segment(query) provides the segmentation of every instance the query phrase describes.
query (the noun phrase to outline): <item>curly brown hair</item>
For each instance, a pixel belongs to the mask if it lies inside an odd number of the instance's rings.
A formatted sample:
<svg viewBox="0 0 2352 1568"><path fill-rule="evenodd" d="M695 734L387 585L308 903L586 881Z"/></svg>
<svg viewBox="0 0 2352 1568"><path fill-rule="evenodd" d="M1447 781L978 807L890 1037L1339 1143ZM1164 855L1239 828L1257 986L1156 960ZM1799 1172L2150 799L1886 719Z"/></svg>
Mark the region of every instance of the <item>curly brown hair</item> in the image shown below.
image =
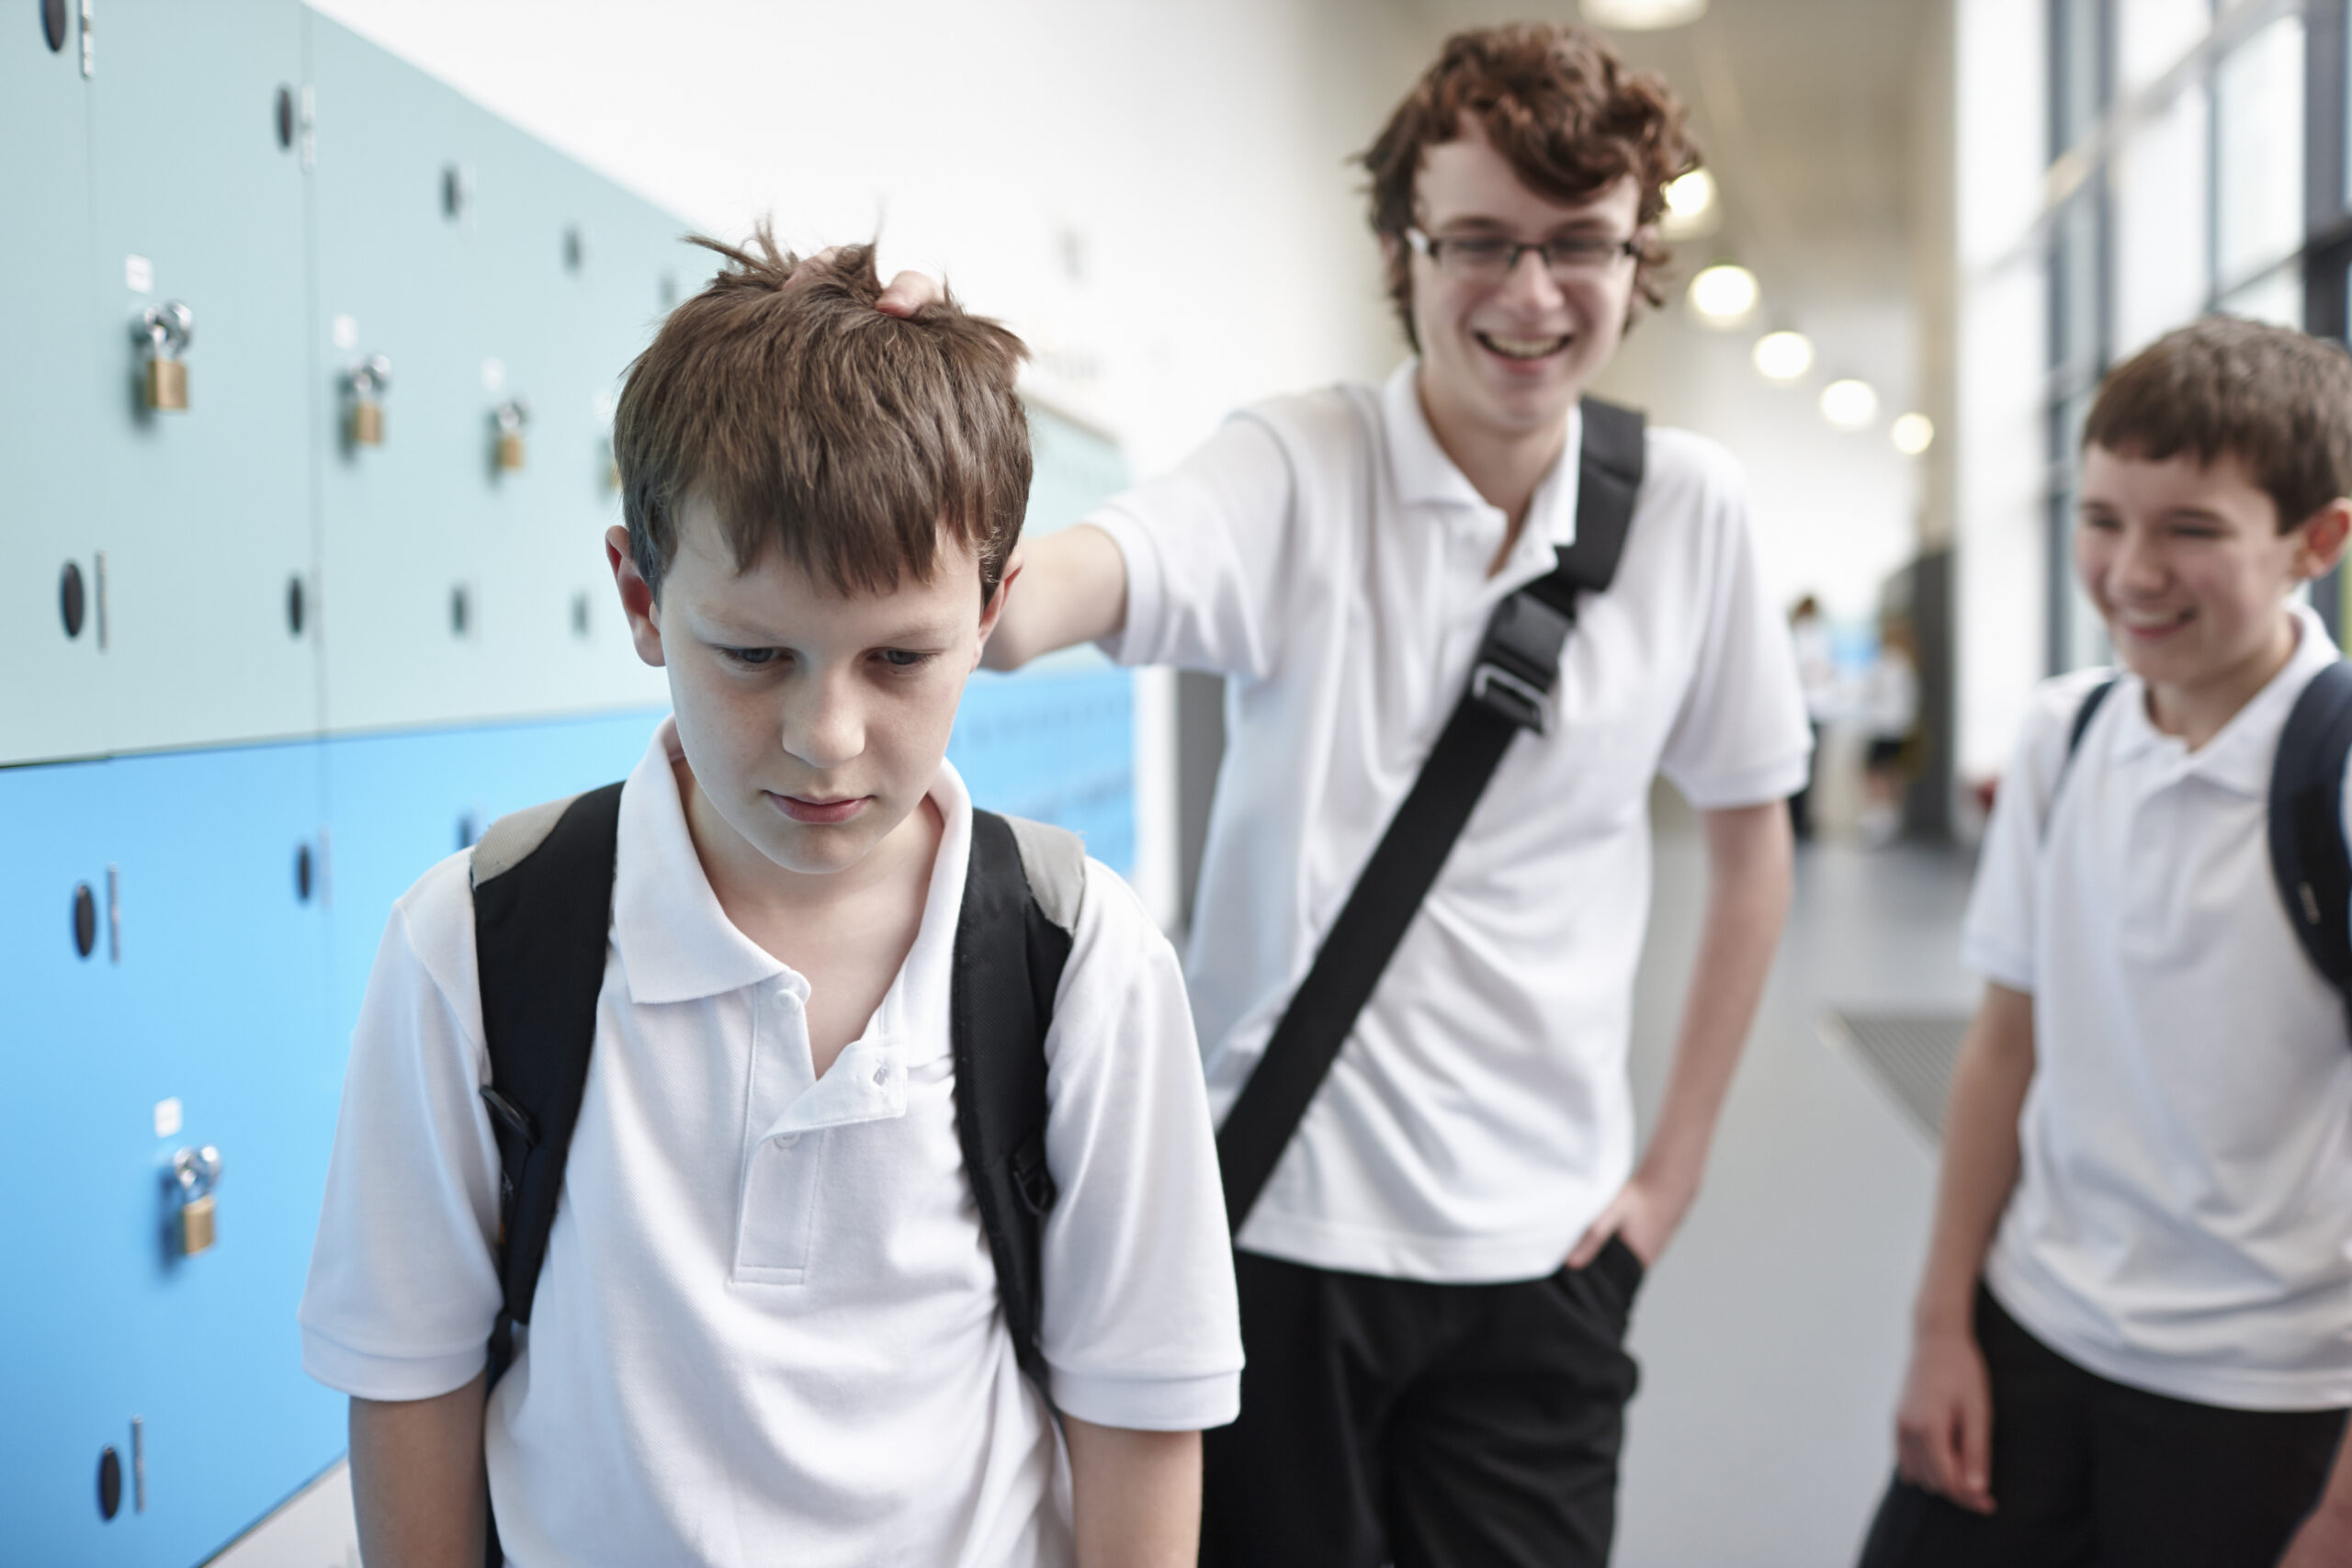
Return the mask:
<svg viewBox="0 0 2352 1568"><path fill-rule="evenodd" d="M628 370L614 419L614 445L633 561L656 594L677 547L679 508L694 493L712 505L740 572L773 548L842 594L891 592L907 575L928 580L945 540L972 548L979 561L984 603L994 592L1023 522L1033 471L1027 417L1014 387L1025 347L1000 323L967 313L948 292L906 319L876 309L881 288L871 244L842 249L821 266L779 250L765 221L741 248L695 236L727 263L703 291L680 304Z"/></svg>
<svg viewBox="0 0 2352 1568"><path fill-rule="evenodd" d="M1665 299L1660 273L1671 256L1653 228L1664 209L1664 186L1700 166L1701 155L1686 127L1686 111L1659 75L1629 70L1597 35L1582 28L1544 23L1520 23L1455 33L1359 161L1370 175L1370 222L1375 233L1389 241L1388 290L1409 343L1419 349L1411 317L1410 266L1403 235L1416 221L1415 186L1426 148L1461 139L1465 117L1473 117L1524 184L1550 200L1585 203L1631 175L1640 186L1637 220L1646 234L1634 278L1637 297L1654 306Z"/></svg>

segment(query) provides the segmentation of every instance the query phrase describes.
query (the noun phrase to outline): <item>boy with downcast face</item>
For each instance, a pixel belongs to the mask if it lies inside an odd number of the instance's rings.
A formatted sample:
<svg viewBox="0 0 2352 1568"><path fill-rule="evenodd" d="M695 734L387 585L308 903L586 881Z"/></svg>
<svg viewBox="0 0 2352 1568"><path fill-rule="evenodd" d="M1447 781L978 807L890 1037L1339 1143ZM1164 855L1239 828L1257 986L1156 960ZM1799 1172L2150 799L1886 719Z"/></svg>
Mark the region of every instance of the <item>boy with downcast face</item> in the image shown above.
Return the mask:
<svg viewBox="0 0 2352 1568"><path fill-rule="evenodd" d="M2352 1070L2345 1001L2300 947L2271 869L2269 779L2290 711L2337 655L2320 619L2293 596L2343 557L2352 509L2352 364L2338 348L2288 330L2218 317L2170 334L2111 374L2086 420L2075 570L2107 626L2120 669L2064 676L2044 685L2000 789L1966 926L1963 951L1988 987L1954 1072L1934 1240L1916 1308L1913 1358L1897 1419L1899 1472L1863 1554L1868 1568L2100 1562L2144 1568L2279 1562L2305 1568L2352 1562L2352 1463L2337 1454L2352 1386ZM2329 779L2323 798L2342 818L2342 781Z"/></svg>
<svg viewBox="0 0 2352 1568"><path fill-rule="evenodd" d="M501 1153L481 1090L492 1080L468 880L500 875L469 851L430 871L394 909L360 1021L302 1323L309 1370L352 1396L352 1472L370 1563L480 1564L486 1498L513 1563L1182 1564L1193 1558L1201 1428L1232 1418L1240 1358L1207 1114L1174 955L1114 874L1084 862L1045 1051L1050 1186L1038 1248L1043 1383L1023 1375L959 1138L963 895L978 870L974 810L944 752L961 691L1002 610L1001 574L1025 505L1030 463L1012 336L943 299L893 321L864 249L796 265L762 234L674 313L630 373L615 425L628 523L606 545L640 656L669 671L674 711L618 795L609 940L587 1077L526 1334L485 1402L484 1350L501 1307Z"/></svg>

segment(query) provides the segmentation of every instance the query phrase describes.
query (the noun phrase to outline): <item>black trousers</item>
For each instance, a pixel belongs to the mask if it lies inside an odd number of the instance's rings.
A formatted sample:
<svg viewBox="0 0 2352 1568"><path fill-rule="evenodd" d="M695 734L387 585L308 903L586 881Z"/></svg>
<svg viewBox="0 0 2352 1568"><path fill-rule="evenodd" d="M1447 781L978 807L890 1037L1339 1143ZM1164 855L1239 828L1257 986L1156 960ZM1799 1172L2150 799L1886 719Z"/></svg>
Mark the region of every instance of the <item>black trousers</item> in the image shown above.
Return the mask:
<svg viewBox="0 0 2352 1568"><path fill-rule="evenodd" d="M1863 1549L1862 1568L2271 1568L2323 1490L2346 1423L2345 1411L2256 1412L2210 1406L2132 1389L2083 1370L2032 1337L1980 1288L1975 1309L1975 1334L1988 1363L1994 1409L1991 1483L1997 1512L1984 1517L1897 1478L1885 1496Z"/></svg>
<svg viewBox="0 0 2352 1568"><path fill-rule="evenodd" d="M1240 1252L1236 1258L1245 1355L1240 1420L1205 1434L1202 1563L1217 1568L1601 1568L1610 1554L1623 1408L1636 1386L1636 1369L1622 1344L1643 1266L1623 1241L1613 1239L1589 1267L1533 1280L1491 1285L1449 1285L1331 1272Z"/></svg>

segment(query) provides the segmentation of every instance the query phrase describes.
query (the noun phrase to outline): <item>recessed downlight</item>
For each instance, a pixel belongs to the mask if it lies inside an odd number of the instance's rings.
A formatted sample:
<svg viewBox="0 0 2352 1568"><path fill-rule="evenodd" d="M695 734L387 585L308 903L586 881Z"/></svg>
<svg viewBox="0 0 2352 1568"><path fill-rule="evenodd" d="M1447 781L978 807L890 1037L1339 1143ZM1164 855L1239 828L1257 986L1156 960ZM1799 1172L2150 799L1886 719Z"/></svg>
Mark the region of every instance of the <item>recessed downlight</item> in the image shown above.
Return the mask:
<svg viewBox="0 0 2352 1568"><path fill-rule="evenodd" d="M1653 30L1688 24L1705 15L1709 0L1582 0L1580 9L1583 19L1593 26L1628 30Z"/></svg>
<svg viewBox="0 0 2352 1568"><path fill-rule="evenodd" d="M1928 416L1915 411L1898 416L1891 424L1889 434L1894 445L1903 455L1915 457L1926 452L1932 444L1935 436L1934 425Z"/></svg>
<svg viewBox="0 0 2352 1568"><path fill-rule="evenodd" d="M1879 410L1879 395L1867 382L1849 378L1832 381L1821 392L1819 406L1824 418L1836 428L1851 431L1863 429L1872 423Z"/></svg>
<svg viewBox="0 0 2352 1568"><path fill-rule="evenodd" d="M1812 367L1815 357L1815 348L1810 339L1800 332L1783 329L1769 333L1758 339L1752 350L1752 360L1758 371L1770 380L1784 382L1799 379Z"/></svg>
<svg viewBox="0 0 2352 1568"><path fill-rule="evenodd" d="M1722 263L1704 268L1692 277L1687 295L1692 310L1706 322L1723 327L1736 324L1752 311L1759 299L1759 287L1754 273L1736 264Z"/></svg>

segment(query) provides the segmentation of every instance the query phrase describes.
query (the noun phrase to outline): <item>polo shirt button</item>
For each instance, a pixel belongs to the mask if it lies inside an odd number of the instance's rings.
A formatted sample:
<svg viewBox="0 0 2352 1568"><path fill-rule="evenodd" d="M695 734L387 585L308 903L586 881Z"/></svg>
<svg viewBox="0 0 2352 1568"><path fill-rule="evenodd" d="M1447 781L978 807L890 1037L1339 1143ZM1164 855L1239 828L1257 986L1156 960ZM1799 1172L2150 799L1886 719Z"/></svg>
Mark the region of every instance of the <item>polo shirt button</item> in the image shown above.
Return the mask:
<svg viewBox="0 0 2352 1568"><path fill-rule="evenodd" d="M887 1066L877 1066L874 1071L872 1077L873 1083L878 1087L887 1086L888 1079L888 1071Z"/></svg>

